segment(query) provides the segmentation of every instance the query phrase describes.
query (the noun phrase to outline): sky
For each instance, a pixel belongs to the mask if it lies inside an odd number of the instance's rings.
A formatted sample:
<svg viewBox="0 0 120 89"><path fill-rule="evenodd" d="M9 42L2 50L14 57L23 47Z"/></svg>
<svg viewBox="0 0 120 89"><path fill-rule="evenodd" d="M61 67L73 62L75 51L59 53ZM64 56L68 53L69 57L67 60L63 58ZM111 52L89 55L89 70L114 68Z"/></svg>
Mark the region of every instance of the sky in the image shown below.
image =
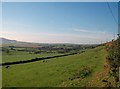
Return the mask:
<svg viewBox="0 0 120 89"><path fill-rule="evenodd" d="M2 31L0 35L3 37L16 40L29 42L44 43L65 43L86 44L94 44L109 41L114 38L114 34L117 34L118 30L118 26L115 21L108 7L109 3L112 12L117 22L118 18L118 6L116 2L110 2L107 4L106 2L3 2L2 5Z"/></svg>

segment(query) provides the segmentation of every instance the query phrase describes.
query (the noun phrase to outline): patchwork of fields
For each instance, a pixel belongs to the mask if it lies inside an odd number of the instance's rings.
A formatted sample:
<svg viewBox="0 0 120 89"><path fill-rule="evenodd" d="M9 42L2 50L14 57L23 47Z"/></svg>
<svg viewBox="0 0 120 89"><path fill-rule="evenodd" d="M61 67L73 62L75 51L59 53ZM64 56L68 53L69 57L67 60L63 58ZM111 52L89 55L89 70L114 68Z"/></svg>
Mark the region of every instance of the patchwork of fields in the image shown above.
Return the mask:
<svg viewBox="0 0 120 89"><path fill-rule="evenodd" d="M3 66L2 70L3 75L3 79L2 83L3 87L70 87L77 86L75 87L89 86L89 84L91 80L97 72L101 71L103 67L103 65L105 61L106 56L106 52L104 46L100 46L102 47L97 47L93 49L86 50L86 52L79 54L56 58L49 59L44 62L42 60L40 61L30 63L14 65L10 65L9 69L5 67L7 66ZM42 55L44 54L34 54L34 57L33 54L21 53L19 51L18 55L9 57L10 55L3 54L3 62L14 61L23 59L22 60L30 59L36 57L51 56L58 55L58 54L47 54L49 53ZM8 60L6 59L10 58L10 60Z"/></svg>

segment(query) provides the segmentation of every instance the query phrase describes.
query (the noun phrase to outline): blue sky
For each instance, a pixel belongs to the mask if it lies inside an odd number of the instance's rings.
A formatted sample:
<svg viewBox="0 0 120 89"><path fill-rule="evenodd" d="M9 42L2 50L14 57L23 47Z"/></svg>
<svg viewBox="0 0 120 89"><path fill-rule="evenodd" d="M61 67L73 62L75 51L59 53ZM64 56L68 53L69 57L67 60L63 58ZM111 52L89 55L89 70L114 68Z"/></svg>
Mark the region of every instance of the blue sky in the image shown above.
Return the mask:
<svg viewBox="0 0 120 89"><path fill-rule="evenodd" d="M75 43L82 44L95 43L99 43L111 40L113 37L114 32L116 34L118 30L118 27L113 18L108 7L106 2L95 2L97 3L92 2L88 3L76 2L55 2L46 3L40 2L30 2L32 3L27 2L15 3L11 2L7 3L4 2L2 5L2 36L7 38L12 39L23 41L33 42L46 43ZM118 14L118 10L117 3L113 2L112 3L108 2L117 21Z"/></svg>

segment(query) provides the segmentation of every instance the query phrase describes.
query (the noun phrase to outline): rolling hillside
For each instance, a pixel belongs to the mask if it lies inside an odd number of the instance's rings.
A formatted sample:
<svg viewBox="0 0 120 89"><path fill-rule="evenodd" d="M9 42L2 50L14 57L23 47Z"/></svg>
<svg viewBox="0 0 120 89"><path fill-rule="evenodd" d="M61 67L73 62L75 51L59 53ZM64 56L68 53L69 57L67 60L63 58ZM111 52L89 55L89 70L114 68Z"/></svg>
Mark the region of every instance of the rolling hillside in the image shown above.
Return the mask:
<svg viewBox="0 0 120 89"><path fill-rule="evenodd" d="M105 71L104 69L104 65L106 60L106 56L107 54L104 47L101 47L103 46L88 50L86 52L79 54L63 57L59 58L55 58L47 60L46 62L40 61L35 62L31 63L22 64L18 65L12 65L8 68L7 69L5 65L3 68L3 83L2 81L3 87L35 87L33 86L38 87L73 87L92 86L98 86L96 85L103 86L108 86L108 83L101 82L108 76L108 74L106 70L108 70L108 67ZM100 78L99 74L101 74L102 78ZM98 75L98 79L99 81L96 80L97 76ZM105 73L102 72L104 71ZM93 77L95 77L96 75L96 78ZM99 84L96 84L97 83Z"/></svg>

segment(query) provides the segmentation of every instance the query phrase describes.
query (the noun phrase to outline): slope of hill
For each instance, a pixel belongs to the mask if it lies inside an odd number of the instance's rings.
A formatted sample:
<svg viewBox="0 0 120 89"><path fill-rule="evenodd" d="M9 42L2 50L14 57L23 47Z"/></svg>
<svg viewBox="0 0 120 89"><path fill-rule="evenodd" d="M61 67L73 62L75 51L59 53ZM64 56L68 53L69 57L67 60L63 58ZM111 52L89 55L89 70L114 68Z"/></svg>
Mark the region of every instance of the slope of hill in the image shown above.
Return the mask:
<svg viewBox="0 0 120 89"><path fill-rule="evenodd" d="M5 44L10 43L16 43L17 41L16 40L12 40L0 37L0 41L1 39L2 43L7 43Z"/></svg>
<svg viewBox="0 0 120 89"><path fill-rule="evenodd" d="M88 86L92 86L94 87L96 82L96 78L94 78L96 74L100 72L104 69L104 65L106 58L106 52L104 47L98 47L94 49L91 49L83 53L69 56L65 57L58 58L54 58L46 61L46 62L41 61L25 64L15 65L11 65L9 68L3 67L3 83L2 81L3 87L41 87L50 87L54 86L63 87L77 87ZM108 76L107 75L107 71L105 72L106 74L104 75L103 73L102 77ZM102 78L98 81L102 82L103 81ZM102 86L105 84L103 83L101 84L104 84L100 86ZM11 82L8 80L12 80ZM97 82L100 84L102 83ZM93 82L95 83L92 83Z"/></svg>

